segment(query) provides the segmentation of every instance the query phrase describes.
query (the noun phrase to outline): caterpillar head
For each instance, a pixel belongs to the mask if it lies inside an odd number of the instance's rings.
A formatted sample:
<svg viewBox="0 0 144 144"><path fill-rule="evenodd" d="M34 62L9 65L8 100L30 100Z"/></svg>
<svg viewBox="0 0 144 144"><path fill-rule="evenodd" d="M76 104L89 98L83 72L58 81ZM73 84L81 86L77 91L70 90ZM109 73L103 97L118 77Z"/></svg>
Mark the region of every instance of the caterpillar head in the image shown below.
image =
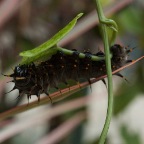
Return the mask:
<svg viewBox="0 0 144 144"><path fill-rule="evenodd" d="M28 72L28 69L26 65L22 65L20 66L21 65L15 67L13 76L16 77L23 77L27 76Z"/></svg>
<svg viewBox="0 0 144 144"><path fill-rule="evenodd" d="M30 77L29 71L30 73L30 71L28 66L26 65L19 65L15 67L14 72L14 73L9 76L14 78L13 79L13 80L15 84L15 87L20 89L20 87L22 87L28 84L26 83L29 83Z"/></svg>
<svg viewBox="0 0 144 144"><path fill-rule="evenodd" d="M122 47L121 45L117 44L114 45L110 48L111 52L113 55L112 60L112 64L116 66L114 67L118 67L118 68L122 66L126 63L128 57L127 52L127 51L126 47Z"/></svg>

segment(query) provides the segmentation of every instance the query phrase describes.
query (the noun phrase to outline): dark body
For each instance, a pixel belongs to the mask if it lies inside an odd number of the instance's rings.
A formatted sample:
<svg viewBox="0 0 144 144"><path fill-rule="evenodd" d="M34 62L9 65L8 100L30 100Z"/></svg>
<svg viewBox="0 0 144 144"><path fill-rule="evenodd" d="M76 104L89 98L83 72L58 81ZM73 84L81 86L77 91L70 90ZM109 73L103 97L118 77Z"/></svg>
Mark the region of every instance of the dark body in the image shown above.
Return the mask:
<svg viewBox="0 0 144 144"><path fill-rule="evenodd" d="M15 67L14 71L15 72L9 76L14 78L13 79L14 84L15 82L15 86L12 90L17 89L19 90L19 97L24 94L27 94L28 99L32 96L30 95L35 95L39 98L37 99L40 100L40 94L44 93L48 95L48 90L50 87L54 87L58 89L58 84L63 81L66 85L68 79L72 79L78 82L80 78L84 78L88 80L90 83L90 78L97 78L101 76L106 74L106 69L105 62L104 60L98 61L92 61L91 59L92 55L101 56L99 57L104 57L104 53L103 52L99 52L95 54L91 54L90 52L85 52L85 58L79 58L79 54L80 53L75 50L74 50L72 55L65 55L63 52L59 51L48 60L44 62L42 62L37 65L33 63L29 65L20 65ZM117 44L116 44L110 48L110 50L113 56L112 57L111 61L112 65L112 69L113 71L121 67L126 64L129 60L127 60L127 54L130 50Z"/></svg>

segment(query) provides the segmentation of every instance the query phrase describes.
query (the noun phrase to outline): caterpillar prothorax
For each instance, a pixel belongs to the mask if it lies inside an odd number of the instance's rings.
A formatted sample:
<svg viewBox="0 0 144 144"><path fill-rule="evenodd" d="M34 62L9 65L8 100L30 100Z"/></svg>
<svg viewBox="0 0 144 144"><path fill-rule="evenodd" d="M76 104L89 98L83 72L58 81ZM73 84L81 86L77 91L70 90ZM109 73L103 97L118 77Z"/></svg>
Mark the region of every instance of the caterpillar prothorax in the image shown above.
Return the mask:
<svg viewBox="0 0 144 144"><path fill-rule="evenodd" d="M72 79L78 82L80 78L84 78L90 82L90 78L97 78L106 74L106 69L105 60L97 61L92 61L91 57L95 55L96 56L104 57L104 53L101 51L95 54L91 54L90 52L84 52L85 56L84 58L80 58L79 56L79 52L75 50L74 49L72 55L67 55L65 54L61 51L59 51L48 60L40 63L37 65L33 63L32 63L28 65L19 65L15 67L14 72L14 73L8 76L13 77L13 81L15 84L14 88L10 91L17 89L19 90L19 96L17 97L21 97L23 94L27 94L27 99L31 98L31 95L36 95L38 98L38 102L40 99L40 94L44 93L48 95L48 89L52 87L53 87L58 89L58 84L63 81L66 85L68 79ZM112 64L112 71L113 71L121 67L127 63L131 61L132 60L127 60L128 55L127 54L132 50L130 50L125 47L120 46L119 44L114 44L110 49L112 56L111 62ZM118 72L117 75L121 76Z"/></svg>

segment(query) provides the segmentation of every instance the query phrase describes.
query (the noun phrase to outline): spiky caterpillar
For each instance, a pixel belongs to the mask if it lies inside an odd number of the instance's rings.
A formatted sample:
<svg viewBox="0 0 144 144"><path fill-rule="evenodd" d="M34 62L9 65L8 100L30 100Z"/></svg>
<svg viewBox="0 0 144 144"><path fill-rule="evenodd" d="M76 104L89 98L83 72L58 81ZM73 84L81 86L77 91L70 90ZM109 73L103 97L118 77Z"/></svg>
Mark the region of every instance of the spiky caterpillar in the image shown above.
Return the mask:
<svg viewBox="0 0 144 144"><path fill-rule="evenodd" d="M105 62L104 60L98 61L92 61L91 58L94 55L104 57L104 53L102 52L101 51L95 54L91 54L90 52L84 52L85 56L84 58L79 58L79 52L75 50L74 50L72 55L66 55L61 51L59 51L48 60L37 65L33 63L32 63L28 65L20 65L15 67L14 71L15 72L9 76L13 77L13 81L15 84L14 88L12 90L18 89L19 91L19 95L18 97L22 96L23 94L27 94L27 99L31 98L31 95L36 95L38 98L38 102L40 99L40 94L44 93L48 95L48 90L51 86L58 89L58 84L63 81L66 85L68 79L72 79L78 82L79 78L83 78L87 79L90 84L90 78L97 78L106 74L106 69ZM124 47L123 47L118 44L114 44L110 49L110 50L112 54L113 55L111 60L112 66L112 71L113 71L121 67L127 63L131 61L132 60L127 60L128 55L127 54L131 51ZM121 76L119 73L117 75Z"/></svg>

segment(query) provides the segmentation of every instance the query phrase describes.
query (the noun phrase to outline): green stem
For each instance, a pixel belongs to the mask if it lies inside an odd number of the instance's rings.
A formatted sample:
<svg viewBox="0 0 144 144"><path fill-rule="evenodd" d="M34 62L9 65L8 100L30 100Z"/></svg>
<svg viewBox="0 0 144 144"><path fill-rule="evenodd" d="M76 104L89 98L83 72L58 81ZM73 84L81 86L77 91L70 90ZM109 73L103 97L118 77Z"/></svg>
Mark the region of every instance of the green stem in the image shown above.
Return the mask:
<svg viewBox="0 0 144 144"><path fill-rule="evenodd" d="M100 137L99 144L104 144L105 140L106 139L109 127L112 115L113 107L113 88L112 79L111 62L110 54L109 45L108 36L106 28L106 25L102 23L101 22L102 38L103 36L104 45L105 55L106 65L108 80L108 103L107 114L104 126ZM99 19L100 22L105 21L105 17L102 10L99 0L95 0L97 10Z"/></svg>
<svg viewBox="0 0 144 144"><path fill-rule="evenodd" d="M118 28L117 24L114 20L110 19L108 19L105 17L101 7L100 3L96 0L96 6L98 13L99 20L101 24L105 24L105 26L108 26L112 31L112 35L109 41L109 46L112 46L114 44L117 34Z"/></svg>

